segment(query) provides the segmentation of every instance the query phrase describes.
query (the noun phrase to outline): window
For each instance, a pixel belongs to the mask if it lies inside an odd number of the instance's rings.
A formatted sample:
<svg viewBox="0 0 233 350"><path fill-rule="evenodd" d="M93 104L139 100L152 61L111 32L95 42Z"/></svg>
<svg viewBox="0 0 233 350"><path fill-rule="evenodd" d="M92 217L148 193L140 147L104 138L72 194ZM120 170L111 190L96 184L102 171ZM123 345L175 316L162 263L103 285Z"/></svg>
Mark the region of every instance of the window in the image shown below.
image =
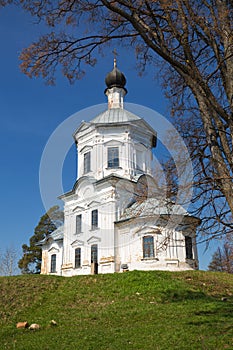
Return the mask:
<svg viewBox="0 0 233 350"><path fill-rule="evenodd" d="M52 254L51 257L51 273L55 273L56 271L56 254Z"/></svg>
<svg viewBox="0 0 233 350"><path fill-rule="evenodd" d="M76 218L76 234L78 234L82 232L82 215L80 214L81 215L77 215Z"/></svg>
<svg viewBox="0 0 233 350"><path fill-rule="evenodd" d="M91 222L91 226L92 230L98 228L98 210L96 209L97 210L93 210L92 213Z"/></svg>
<svg viewBox="0 0 233 350"><path fill-rule="evenodd" d="M86 173L90 172L91 169L90 164L91 157L89 156L91 156L90 152L88 152L84 154L84 173Z"/></svg>
<svg viewBox="0 0 233 350"><path fill-rule="evenodd" d="M143 258L153 258L154 256L154 240L153 236L146 236L144 237L143 238Z"/></svg>
<svg viewBox="0 0 233 350"><path fill-rule="evenodd" d="M185 236L185 243L186 255L186 259L193 259L192 244L192 238L188 236Z"/></svg>
<svg viewBox="0 0 233 350"><path fill-rule="evenodd" d="M139 170L143 170L143 152L139 150L136 150L136 169Z"/></svg>
<svg viewBox="0 0 233 350"><path fill-rule="evenodd" d="M108 150L108 168L114 168L119 167L119 148L117 147L109 147Z"/></svg>
<svg viewBox="0 0 233 350"><path fill-rule="evenodd" d="M75 268L80 268L81 266L81 248L76 248L75 251Z"/></svg>

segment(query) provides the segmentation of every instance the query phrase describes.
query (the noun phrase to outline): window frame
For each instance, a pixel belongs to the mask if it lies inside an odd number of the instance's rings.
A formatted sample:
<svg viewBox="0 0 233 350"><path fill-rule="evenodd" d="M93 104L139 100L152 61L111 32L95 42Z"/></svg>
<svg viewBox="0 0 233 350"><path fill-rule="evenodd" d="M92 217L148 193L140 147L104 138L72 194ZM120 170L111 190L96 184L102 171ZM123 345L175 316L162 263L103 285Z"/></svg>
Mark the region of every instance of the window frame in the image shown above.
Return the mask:
<svg viewBox="0 0 233 350"><path fill-rule="evenodd" d="M82 214L78 214L77 216L76 214L76 226L75 230L76 234L78 234L82 233Z"/></svg>
<svg viewBox="0 0 233 350"><path fill-rule="evenodd" d="M91 216L91 229L94 230L98 228L98 209L94 209L93 211L92 209Z"/></svg>
<svg viewBox="0 0 233 350"><path fill-rule="evenodd" d="M91 171L91 151L87 151L89 152L85 152L83 156L83 173L85 174Z"/></svg>
<svg viewBox="0 0 233 350"><path fill-rule="evenodd" d="M51 258L50 263L50 273L56 273L57 256L57 254L52 254L50 260Z"/></svg>
<svg viewBox="0 0 233 350"><path fill-rule="evenodd" d="M107 149L107 167L110 168L118 168L120 167L119 152L119 147L117 146L109 146ZM116 151L116 154L113 153Z"/></svg>
<svg viewBox="0 0 233 350"><path fill-rule="evenodd" d="M142 244L143 252L143 259L154 259L155 257L154 240L154 236L150 235L145 235L147 236L143 236ZM145 242L149 240L151 241L149 242Z"/></svg>
<svg viewBox="0 0 233 350"><path fill-rule="evenodd" d="M185 245L186 259L190 259L193 260L193 246L192 237L188 236L185 236Z"/></svg>
<svg viewBox="0 0 233 350"><path fill-rule="evenodd" d="M79 247L75 248L75 268L81 268L81 249L82 248Z"/></svg>
<svg viewBox="0 0 233 350"><path fill-rule="evenodd" d="M138 149L136 149L136 170L142 171L144 170L143 157L143 151Z"/></svg>

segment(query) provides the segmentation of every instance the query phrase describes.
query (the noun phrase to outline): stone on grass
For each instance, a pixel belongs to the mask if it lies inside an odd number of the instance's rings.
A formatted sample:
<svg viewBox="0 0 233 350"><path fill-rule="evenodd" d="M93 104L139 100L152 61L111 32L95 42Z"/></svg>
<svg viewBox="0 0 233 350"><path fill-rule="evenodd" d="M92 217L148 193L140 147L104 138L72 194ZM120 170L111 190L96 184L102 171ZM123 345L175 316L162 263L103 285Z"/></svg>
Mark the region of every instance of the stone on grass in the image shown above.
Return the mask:
<svg viewBox="0 0 233 350"><path fill-rule="evenodd" d="M16 325L17 329L24 328L28 328L29 326L28 322L18 322Z"/></svg>
<svg viewBox="0 0 233 350"><path fill-rule="evenodd" d="M32 330L39 330L40 328L39 324L34 323L30 325L29 329Z"/></svg>
<svg viewBox="0 0 233 350"><path fill-rule="evenodd" d="M57 322L55 320L51 320L50 323L51 326L57 326Z"/></svg>

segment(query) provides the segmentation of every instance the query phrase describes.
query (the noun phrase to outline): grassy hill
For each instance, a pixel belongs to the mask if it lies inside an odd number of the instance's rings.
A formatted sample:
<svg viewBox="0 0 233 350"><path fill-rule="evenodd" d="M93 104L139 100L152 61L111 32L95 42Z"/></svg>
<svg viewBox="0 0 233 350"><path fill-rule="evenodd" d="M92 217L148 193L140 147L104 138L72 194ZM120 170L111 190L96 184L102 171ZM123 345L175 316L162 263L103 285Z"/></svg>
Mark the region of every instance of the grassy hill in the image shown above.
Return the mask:
<svg viewBox="0 0 233 350"><path fill-rule="evenodd" d="M143 272L136 271L120 274L85 276L67 278L35 275L8 277L0 277L0 349L33 350L55 350L124 350L133 349L137 350L200 349L233 349L233 275L197 271L173 273L165 272ZM16 329L16 322L25 321L40 324L41 328L37 331L32 331L28 329ZM50 326L52 318L57 322L57 326Z"/></svg>

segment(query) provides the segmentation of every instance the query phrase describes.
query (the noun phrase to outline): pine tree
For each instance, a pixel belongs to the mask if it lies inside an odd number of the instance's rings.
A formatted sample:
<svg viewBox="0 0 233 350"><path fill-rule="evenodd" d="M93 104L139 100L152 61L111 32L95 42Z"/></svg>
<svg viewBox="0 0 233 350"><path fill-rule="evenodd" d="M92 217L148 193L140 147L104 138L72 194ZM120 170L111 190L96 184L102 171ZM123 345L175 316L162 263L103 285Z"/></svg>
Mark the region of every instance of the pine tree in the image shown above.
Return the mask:
<svg viewBox="0 0 233 350"><path fill-rule="evenodd" d="M59 206L54 206L48 210L40 219L39 223L35 228L34 233L31 237L29 241L29 247L26 243L22 245L23 252L23 256L18 262L18 266L23 274L40 273L41 265L41 247L37 245L37 243L53 232L58 227L63 223L64 219L64 213L60 210Z"/></svg>

